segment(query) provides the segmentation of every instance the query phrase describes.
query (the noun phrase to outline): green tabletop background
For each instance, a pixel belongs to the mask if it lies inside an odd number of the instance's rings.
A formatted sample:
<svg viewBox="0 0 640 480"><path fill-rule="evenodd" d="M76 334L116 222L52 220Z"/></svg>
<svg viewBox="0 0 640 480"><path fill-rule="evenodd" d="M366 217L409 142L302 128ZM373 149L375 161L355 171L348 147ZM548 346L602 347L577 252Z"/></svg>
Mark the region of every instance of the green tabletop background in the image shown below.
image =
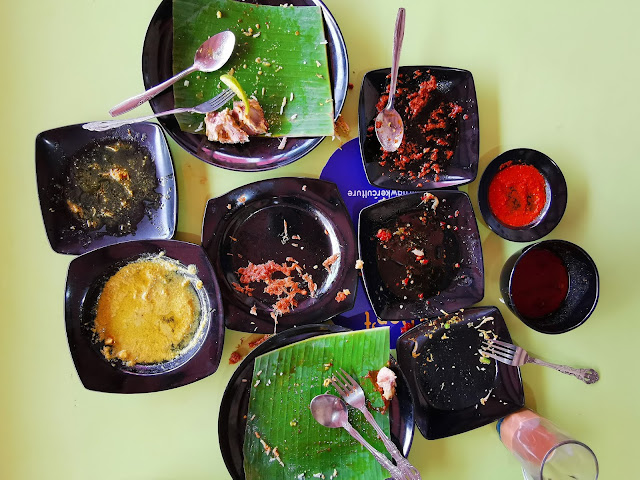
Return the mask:
<svg viewBox="0 0 640 480"><path fill-rule="evenodd" d="M390 65L391 42L397 7L408 9L401 64L459 67L473 72L480 114L480 173L496 155L511 148L530 147L544 152L557 162L568 180L569 200L563 220L548 237L579 243L599 265L601 294L595 313L581 328L554 337L531 331L509 312L500 299L497 277L506 258L524 245L504 241L479 221L485 261L485 296L480 305L499 305L515 340L545 360L598 369L602 380L591 386L548 369L529 365L522 369L527 405L592 447L599 459L602 480L636 478L631 465L637 464L638 396L638 274L640 263L638 252L639 216L638 212L640 76L639 3L632 1L542 1L326 0L344 35L348 50L350 80L356 87L349 92L343 113L354 138L357 134L357 101L364 72ZM64 125L108 118L107 109L143 89L140 54L147 26L159 2L155 0L28 0L3 3L0 19L1 108L0 121L1 288L0 373L0 479L228 479L218 445L217 420L222 393L235 367L228 365L229 355L243 334L227 330L220 369L207 379L170 391L138 395L105 394L84 390L74 369L64 329L64 285L71 256L55 254L49 246L42 222L35 181L34 142L38 132ZM205 164L170 142L180 194L177 239L198 243L205 200L252 181L281 176L317 176L339 143L326 139L312 153L285 168L259 173L231 172ZM427 479L522 479L518 463L497 439L495 423L451 438L427 442L416 429L410 459ZM469 191L477 212L477 180L462 190ZM148 104L127 116L151 113Z"/></svg>

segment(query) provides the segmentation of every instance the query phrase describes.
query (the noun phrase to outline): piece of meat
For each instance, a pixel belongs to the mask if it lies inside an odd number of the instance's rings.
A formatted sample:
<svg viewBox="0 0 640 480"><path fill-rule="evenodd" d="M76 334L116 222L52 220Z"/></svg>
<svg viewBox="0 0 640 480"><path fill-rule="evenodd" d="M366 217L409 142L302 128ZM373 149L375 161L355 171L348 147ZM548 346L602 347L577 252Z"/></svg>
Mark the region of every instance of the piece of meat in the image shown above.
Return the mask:
<svg viewBox="0 0 640 480"><path fill-rule="evenodd" d="M379 371L377 377L376 382L380 388L381 387L383 391L382 396L387 400L391 400L395 394L396 376L394 372L390 369L386 367L382 367Z"/></svg>
<svg viewBox="0 0 640 480"><path fill-rule="evenodd" d="M253 98L249 100L250 108L248 116L246 115L244 103L239 101L234 102L233 111L234 115L237 119L242 129L249 135L257 135L267 133L268 125L265 119L263 111L258 101Z"/></svg>
<svg viewBox="0 0 640 480"><path fill-rule="evenodd" d="M209 112L205 117L206 132L207 138L211 141L215 141L228 144L245 143L249 141L249 137L246 131L242 127L233 111L226 108L224 110L216 112Z"/></svg>

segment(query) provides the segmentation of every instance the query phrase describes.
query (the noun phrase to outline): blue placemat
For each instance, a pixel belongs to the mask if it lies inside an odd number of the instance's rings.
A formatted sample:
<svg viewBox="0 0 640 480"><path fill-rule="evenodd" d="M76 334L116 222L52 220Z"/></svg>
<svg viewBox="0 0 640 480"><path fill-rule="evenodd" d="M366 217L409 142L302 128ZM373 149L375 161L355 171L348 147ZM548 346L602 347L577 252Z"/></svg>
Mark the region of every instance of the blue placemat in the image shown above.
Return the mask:
<svg viewBox="0 0 640 480"><path fill-rule="evenodd" d="M351 216L354 226L357 232L359 214L362 209L379 201L393 197L408 194L414 192L382 189L371 185L367 180L360 151L358 139L356 138L347 142L331 156L321 173L320 178L336 184ZM390 334L391 348L395 349L397 338L411 326L411 322L401 321L386 321L377 319L366 294L361 276L360 275L356 297L355 304L353 309L333 319L334 323L356 330L386 326L390 327ZM416 318L415 323L420 321Z"/></svg>

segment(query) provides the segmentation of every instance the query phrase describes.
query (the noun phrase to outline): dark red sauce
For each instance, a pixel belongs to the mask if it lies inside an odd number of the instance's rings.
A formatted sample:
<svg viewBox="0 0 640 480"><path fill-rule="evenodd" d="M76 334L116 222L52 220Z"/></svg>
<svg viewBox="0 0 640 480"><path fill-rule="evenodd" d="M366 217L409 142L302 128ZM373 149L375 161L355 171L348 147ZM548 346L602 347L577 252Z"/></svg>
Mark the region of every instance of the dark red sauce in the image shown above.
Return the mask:
<svg viewBox="0 0 640 480"><path fill-rule="evenodd" d="M556 311L562 304L567 296L569 284L569 278L567 270L561 258L549 250L541 249L533 249L528 252L518 261L512 278L511 295L515 308L526 318L535 319L544 317Z"/></svg>
<svg viewBox="0 0 640 480"><path fill-rule="evenodd" d="M509 227L523 227L530 224L538 218L546 203L546 182L541 173L534 167L530 165L512 165L510 161L502 166L489 185L488 200L490 208L497 220Z"/></svg>

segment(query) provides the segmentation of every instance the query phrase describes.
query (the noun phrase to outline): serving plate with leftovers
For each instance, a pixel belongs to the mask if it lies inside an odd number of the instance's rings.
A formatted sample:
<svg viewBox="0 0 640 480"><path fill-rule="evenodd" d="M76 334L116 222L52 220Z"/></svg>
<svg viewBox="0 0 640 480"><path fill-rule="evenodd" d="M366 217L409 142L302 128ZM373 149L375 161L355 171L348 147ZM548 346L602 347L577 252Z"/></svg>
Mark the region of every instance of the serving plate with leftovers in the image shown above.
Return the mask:
<svg viewBox="0 0 640 480"><path fill-rule="evenodd" d="M333 135L334 125L345 99L348 83L348 64L345 44L337 24L326 7L319 0L299 0L285 4L268 0L252 3L229 0L163 0L148 27L143 50L143 80L147 88L156 85L186 67L193 59L193 53L206 38L221 31L230 30L235 34L237 41L232 57L221 70L231 74L264 113L267 131L247 138L235 129L233 135L215 133L222 121L224 132L233 120L227 115L213 115L207 123L203 115L180 115L160 118L160 122L179 145L203 161L232 170L254 171L275 168L297 160L314 148L324 137ZM151 100L151 107L156 112L169 110L175 107L196 105L218 93L226 87L218 72L211 74L196 72Z"/></svg>
<svg viewBox="0 0 640 480"><path fill-rule="evenodd" d="M470 200L466 193L455 190L433 190L421 193L414 193L381 201L362 210L359 219L359 239L360 257L363 262L363 278L368 298L377 316L384 320L413 320L438 315L442 311L451 311L472 305L482 299L484 294L484 275L482 251L476 220Z"/></svg>
<svg viewBox="0 0 640 480"><path fill-rule="evenodd" d="M484 339L496 339L507 342L511 342L508 330L500 311L494 307L474 307L449 314L431 318L412 329L399 338L397 344L398 362L409 383L416 406L416 425L426 439L437 439L465 432L492 422L524 407L524 393L519 368L497 362L481 355L478 351Z"/></svg>
<svg viewBox="0 0 640 480"><path fill-rule="evenodd" d="M408 455L413 435L413 406L406 382L389 353L388 329L352 332L336 325L325 324L297 327L275 335L252 351L235 371L224 393L219 414L219 437L222 455L233 479L267 478L314 478L314 474L337 478L385 478L380 467L371 456L341 430L318 428L309 409L309 403L316 393L336 393L325 379L331 378L333 369L345 365L358 376L372 406L375 418L390 431L390 437L404 455ZM373 373L384 366L390 367L398 376L395 395L390 401L386 410L384 400L372 381ZM353 418L353 424L383 452L385 448L376 437L375 432L362 416ZM318 440L326 447L318 449ZM286 407L275 409L281 403Z"/></svg>
<svg viewBox="0 0 640 480"><path fill-rule="evenodd" d="M224 331L220 294L213 270L204 251L200 246L172 240L126 242L101 248L75 258L69 266L65 296L65 315L69 346L80 380L87 389L115 393L139 393L163 390L188 384L214 373L217 369L222 351Z"/></svg>
<svg viewBox="0 0 640 480"><path fill-rule="evenodd" d="M474 180L477 174L479 154L479 123L476 93L472 74L466 70L442 67L418 66L399 67L398 82L395 98L395 107L404 122L404 137L396 152L384 152L376 136L375 129L376 116L385 106L388 100L390 84L390 68L371 71L365 74L360 92L359 111L359 140L366 174L370 184L389 189L412 190L425 190L466 184Z"/></svg>
<svg viewBox="0 0 640 480"><path fill-rule="evenodd" d="M202 243L213 265L220 283L224 304L226 325L233 330L262 333L271 333L298 325L321 322L352 308L357 285L355 234L351 220L338 191L333 183L309 178L279 178L256 182L233 190L222 196L209 200L206 207L203 224Z"/></svg>
<svg viewBox="0 0 640 480"><path fill-rule="evenodd" d="M108 245L134 239L167 239L173 236L176 224L177 202L173 163L167 143L159 126L151 123L141 123L103 132L89 132L77 124L41 132L36 139L36 172L39 197L45 228L51 247L58 253L79 254Z"/></svg>

